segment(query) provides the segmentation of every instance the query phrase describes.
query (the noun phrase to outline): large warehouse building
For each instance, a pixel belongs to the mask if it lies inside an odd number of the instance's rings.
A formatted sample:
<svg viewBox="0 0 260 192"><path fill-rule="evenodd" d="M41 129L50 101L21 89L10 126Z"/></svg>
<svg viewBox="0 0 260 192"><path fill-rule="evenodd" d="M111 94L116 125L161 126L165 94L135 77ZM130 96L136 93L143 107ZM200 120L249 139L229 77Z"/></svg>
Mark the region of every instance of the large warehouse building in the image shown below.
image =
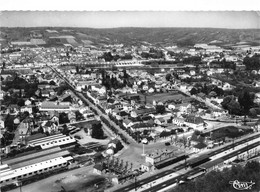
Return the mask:
<svg viewBox="0 0 260 192"><path fill-rule="evenodd" d="M55 147L47 149L38 151L25 155L17 157L4 160L0 166L0 186L4 186L12 183L16 183L20 180L31 177L35 175L40 174L58 169L65 168L68 166L73 159L70 155L69 151L63 150L59 147Z"/></svg>

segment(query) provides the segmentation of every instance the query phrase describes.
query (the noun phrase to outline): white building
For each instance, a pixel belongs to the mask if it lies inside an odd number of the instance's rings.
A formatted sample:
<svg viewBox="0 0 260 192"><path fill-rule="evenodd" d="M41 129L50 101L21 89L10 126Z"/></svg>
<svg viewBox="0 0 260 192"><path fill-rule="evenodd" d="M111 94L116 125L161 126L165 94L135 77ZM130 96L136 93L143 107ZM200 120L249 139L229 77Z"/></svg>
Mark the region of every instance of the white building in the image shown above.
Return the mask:
<svg viewBox="0 0 260 192"><path fill-rule="evenodd" d="M76 140L73 138L72 137L61 134L56 134L58 135L53 135L37 139L29 141L28 144L30 146L34 146L32 147L39 146L43 149L51 148L55 146L60 146L68 144L76 143Z"/></svg>
<svg viewBox="0 0 260 192"><path fill-rule="evenodd" d="M35 175L40 174L58 169L61 169L66 167L71 163L69 162L73 159L68 151L63 151L58 147L50 149L31 153L31 154L5 160L1 163L3 163L0 167L0 185L1 187L12 183L17 184L19 180L23 180L23 179L32 177Z"/></svg>

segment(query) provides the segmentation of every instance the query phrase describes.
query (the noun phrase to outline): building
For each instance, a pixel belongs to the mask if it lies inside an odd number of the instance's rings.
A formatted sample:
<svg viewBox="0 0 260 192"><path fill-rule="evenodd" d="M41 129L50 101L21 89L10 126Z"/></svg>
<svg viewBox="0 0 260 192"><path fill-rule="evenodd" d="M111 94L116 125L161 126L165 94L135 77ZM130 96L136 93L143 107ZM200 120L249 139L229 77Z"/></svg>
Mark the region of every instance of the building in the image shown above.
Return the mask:
<svg viewBox="0 0 260 192"><path fill-rule="evenodd" d="M229 154L217 159L204 163L201 167L205 169L206 169L207 172L209 172L213 170L223 169L223 168L231 166L231 165L237 161L244 162L248 161L252 157L259 155L260 149L260 143L258 140L258 142L248 145L238 151L235 151Z"/></svg>
<svg viewBox="0 0 260 192"><path fill-rule="evenodd" d="M172 150L165 149L163 150L157 150L156 152L146 155L145 160L146 163L151 163L149 164L154 165L163 161L167 159L169 159L175 156L174 151Z"/></svg>
<svg viewBox="0 0 260 192"><path fill-rule="evenodd" d="M196 130L203 130L204 126L204 120L200 117L198 117L194 115L189 115L185 120L185 124L189 127L190 127Z"/></svg>
<svg viewBox="0 0 260 192"><path fill-rule="evenodd" d="M49 102L42 102L42 103L39 108L39 111L56 111L61 112L70 111L71 109L70 110L70 105L67 103L59 102L61 103L57 102L53 102L47 101Z"/></svg>
<svg viewBox="0 0 260 192"><path fill-rule="evenodd" d="M54 148L38 151L33 151L29 154L17 157L6 159L2 161L2 165L0 167L0 185L1 187L9 184L16 183L21 180L27 179L31 177L58 169L62 169L67 168L73 158L72 158L67 150L61 150L59 146Z"/></svg>
<svg viewBox="0 0 260 192"><path fill-rule="evenodd" d="M73 145L76 144L76 140L73 138L72 137L61 134L55 134L57 135L53 135L44 137L37 139L32 140L27 143L30 146L34 147L39 146L43 149L46 149L54 147L67 145L69 144Z"/></svg>
<svg viewBox="0 0 260 192"><path fill-rule="evenodd" d="M103 168L102 164L95 164L93 168L93 173L100 175L101 175L104 168Z"/></svg>
<svg viewBox="0 0 260 192"><path fill-rule="evenodd" d="M27 105L20 108L21 113L22 112L26 112L25 111L29 112L29 114L32 114L33 110L33 106L31 105Z"/></svg>

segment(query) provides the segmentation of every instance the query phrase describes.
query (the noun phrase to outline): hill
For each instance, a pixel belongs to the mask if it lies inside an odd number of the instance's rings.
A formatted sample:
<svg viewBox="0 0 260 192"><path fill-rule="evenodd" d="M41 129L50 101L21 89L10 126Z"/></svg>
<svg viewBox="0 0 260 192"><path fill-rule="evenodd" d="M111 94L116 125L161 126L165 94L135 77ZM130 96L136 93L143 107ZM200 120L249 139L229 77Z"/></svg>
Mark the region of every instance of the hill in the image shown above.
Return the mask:
<svg viewBox="0 0 260 192"><path fill-rule="evenodd" d="M9 42L39 42L39 44L52 45L66 44L66 43L74 45L96 45L120 43L127 45L137 45L144 44L144 42L156 45L166 46L168 45L177 44L180 46L193 45L196 43L211 43L209 42L220 44L235 44L240 42L252 44L259 44L260 40L260 33L259 29L237 29L203 28L110 28L106 29L80 28L40 27L38 28L0 28L0 39L3 44ZM34 40L36 39L41 39L40 41Z"/></svg>

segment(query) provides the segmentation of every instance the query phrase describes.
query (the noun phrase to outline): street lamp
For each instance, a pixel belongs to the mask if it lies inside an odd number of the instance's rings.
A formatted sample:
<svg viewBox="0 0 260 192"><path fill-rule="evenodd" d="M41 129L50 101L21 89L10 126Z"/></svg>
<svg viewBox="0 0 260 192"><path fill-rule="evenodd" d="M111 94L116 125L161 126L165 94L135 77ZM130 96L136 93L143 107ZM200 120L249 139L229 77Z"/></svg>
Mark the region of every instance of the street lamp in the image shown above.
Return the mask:
<svg viewBox="0 0 260 192"><path fill-rule="evenodd" d="M20 189L20 192L22 192L22 181L21 180L17 180L16 187L17 185Z"/></svg>
<svg viewBox="0 0 260 192"><path fill-rule="evenodd" d="M145 137L142 141L143 147L143 151L142 156L145 156L146 155L144 149L144 145L148 143L148 141Z"/></svg>

